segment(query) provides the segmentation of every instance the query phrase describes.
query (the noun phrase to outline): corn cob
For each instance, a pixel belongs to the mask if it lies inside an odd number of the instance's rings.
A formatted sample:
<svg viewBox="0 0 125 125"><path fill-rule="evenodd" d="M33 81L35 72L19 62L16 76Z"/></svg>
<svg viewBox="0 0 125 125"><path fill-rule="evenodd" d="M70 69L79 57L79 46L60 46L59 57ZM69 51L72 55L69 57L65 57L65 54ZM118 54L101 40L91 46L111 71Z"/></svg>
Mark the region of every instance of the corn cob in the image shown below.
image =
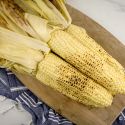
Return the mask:
<svg viewBox="0 0 125 125"><path fill-rule="evenodd" d="M79 40L81 43L92 51L97 53L100 56L104 57L104 58L107 63L115 68L118 73L119 70L119 74L120 72L123 76L124 72L123 73L124 69L119 62L118 62L105 51L100 45L96 43L96 41L89 36L84 28L71 24L66 30L66 32L67 32Z"/></svg>
<svg viewBox="0 0 125 125"><path fill-rule="evenodd" d="M114 94L121 93L125 93L125 75L122 75L115 71L114 67L111 66L107 63L106 63L102 57L97 55L96 53L92 51L88 48L84 46L76 39L67 33L63 31L59 30L53 32L50 40L48 43L51 49L57 54L68 62L74 66L84 74L85 74L95 80L100 84L106 88L111 92Z"/></svg>
<svg viewBox="0 0 125 125"><path fill-rule="evenodd" d="M31 73L31 75L37 76L36 77L36 78L45 84L57 90L67 96L86 105L87 105L95 107L106 107L110 105L111 105L113 97L112 96L106 89L96 83L88 77L82 74L76 69L66 62L62 60L62 59L51 53L48 54L49 49L48 49L46 44L42 43L37 40L24 36L5 29L4 28L0 28L0 57L9 61L13 62L12 66L12 68L14 63L15 69L18 69L19 72L23 70L24 72ZM43 52L46 53L43 57Z"/></svg>
<svg viewBox="0 0 125 125"><path fill-rule="evenodd" d="M97 107L103 107L111 105L112 96L111 96L107 90L96 83L88 77L85 77L87 76L81 74L80 72L57 56L51 53L49 53L49 54L45 56L44 60L40 62L38 66L38 70L36 76L36 78L45 84L59 91L60 92L76 101L83 103L83 104L92 106Z"/></svg>
<svg viewBox="0 0 125 125"><path fill-rule="evenodd" d="M69 20L70 24L69 22L69 27L65 30L69 33L75 37L80 41L84 44L83 45L87 47L93 51L97 52L98 54L99 52L99 55L103 56L105 60L109 65L113 66L116 70L118 72L122 75L124 75L125 69L121 66L122 65L113 58L99 45L90 37L88 35L85 30L85 29L79 27L72 24L71 23L71 18L66 8L64 2L65 4L65 1L59 0L53 0L51 1L56 8L62 13L63 13L63 16ZM78 34L80 35L77 35Z"/></svg>

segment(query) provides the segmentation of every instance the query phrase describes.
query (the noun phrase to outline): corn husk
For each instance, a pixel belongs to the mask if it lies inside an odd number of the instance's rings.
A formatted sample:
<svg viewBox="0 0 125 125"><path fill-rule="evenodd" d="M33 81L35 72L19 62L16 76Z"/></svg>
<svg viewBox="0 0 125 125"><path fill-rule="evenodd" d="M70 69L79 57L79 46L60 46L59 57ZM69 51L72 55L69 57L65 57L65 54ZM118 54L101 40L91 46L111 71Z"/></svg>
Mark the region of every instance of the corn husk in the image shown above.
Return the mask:
<svg viewBox="0 0 125 125"><path fill-rule="evenodd" d="M56 30L61 29L59 27L51 25L52 24L49 24L48 20L46 20L42 18L35 15L34 15L27 13L25 14L25 18L31 26L39 36L41 40L42 39L44 42L48 42L51 38L51 33Z"/></svg>
<svg viewBox="0 0 125 125"><path fill-rule="evenodd" d="M35 1L29 0L14 0L15 3L26 12L34 15L40 16L41 15L42 17L43 13L39 7L33 2Z"/></svg>
<svg viewBox="0 0 125 125"><path fill-rule="evenodd" d="M5 28L9 29L15 32L19 33L23 35L29 35L14 23L1 11L0 12L0 26L4 27Z"/></svg>
<svg viewBox="0 0 125 125"><path fill-rule="evenodd" d="M67 10L66 5L65 7L66 1L64 0L52 0L51 3L59 10L57 11L61 11L59 12L64 16L67 21L68 26L71 24L72 20L70 15L68 11Z"/></svg>
<svg viewBox="0 0 125 125"><path fill-rule="evenodd" d="M31 36L35 38L40 39L37 35L35 31L32 29L28 23L24 18L24 12L20 7L15 4L13 0L1 0L0 3L0 7L1 11L5 14L3 15L7 15L5 16L21 29L25 32L29 34Z"/></svg>
<svg viewBox="0 0 125 125"><path fill-rule="evenodd" d="M58 26L63 29L68 27L71 23L71 18L65 6L64 1L61 0L57 1L56 0L53 2L48 1L50 0L14 0L17 5L18 3L18 7L19 6L26 12L31 13L29 14L34 14L38 16L38 14L43 18L48 20L50 24L52 24L56 26Z"/></svg>
<svg viewBox="0 0 125 125"><path fill-rule="evenodd" d="M18 64L29 69L30 73L32 69L33 73L36 70L38 62L39 62L43 59L45 54L48 54L50 50L47 44L41 42L41 41L25 36L19 34L8 30L1 27L0 28L0 58L2 58L10 61L16 64Z"/></svg>

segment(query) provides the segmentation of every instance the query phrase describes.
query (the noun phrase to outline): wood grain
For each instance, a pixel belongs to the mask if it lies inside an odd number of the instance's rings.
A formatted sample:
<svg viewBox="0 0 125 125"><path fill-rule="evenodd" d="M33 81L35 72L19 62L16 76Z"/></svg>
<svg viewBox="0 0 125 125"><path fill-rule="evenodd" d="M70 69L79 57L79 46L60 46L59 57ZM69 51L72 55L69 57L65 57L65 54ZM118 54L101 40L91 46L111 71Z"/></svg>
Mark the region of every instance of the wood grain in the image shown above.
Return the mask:
<svg viewBox="0 0 125 125"><path fill-rule="evenodd" d="M113 121L123 108L124 108L125 104L125 96L123 95L117 95L114 99L112 106L102 109L93 108L93 109L88 108L85 106L72 100L58 92L47 86L46 86L38 81L36 79L26 75L23 75L16 73L17 77L36 95L48 105L64 116L78 125L111 125ZM83 27L86 29L90 36L94 38L98 43L104 47L107 52L108 52L115 58L125 67L125 54L124 56L125 50L125 46L120 43L117 39L102 27L91 19L85 15L80 12L69 6L68 5L68 9L73 19L73 23Z"/></svg>

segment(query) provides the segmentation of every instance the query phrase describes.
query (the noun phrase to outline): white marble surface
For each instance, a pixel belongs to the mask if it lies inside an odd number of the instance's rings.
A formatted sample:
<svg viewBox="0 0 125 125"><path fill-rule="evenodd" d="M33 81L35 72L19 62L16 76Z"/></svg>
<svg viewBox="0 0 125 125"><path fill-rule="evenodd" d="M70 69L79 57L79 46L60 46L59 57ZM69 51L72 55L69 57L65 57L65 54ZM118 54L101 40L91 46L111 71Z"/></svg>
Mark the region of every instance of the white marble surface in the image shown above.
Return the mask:
<svg viewBox="0 0 125 125"><path fill-rule="evenodd" d="M67 0L67 3L71 5L84 13L93 19L100 24L110 32L117 38L125 45L125 0Z"/></svg>

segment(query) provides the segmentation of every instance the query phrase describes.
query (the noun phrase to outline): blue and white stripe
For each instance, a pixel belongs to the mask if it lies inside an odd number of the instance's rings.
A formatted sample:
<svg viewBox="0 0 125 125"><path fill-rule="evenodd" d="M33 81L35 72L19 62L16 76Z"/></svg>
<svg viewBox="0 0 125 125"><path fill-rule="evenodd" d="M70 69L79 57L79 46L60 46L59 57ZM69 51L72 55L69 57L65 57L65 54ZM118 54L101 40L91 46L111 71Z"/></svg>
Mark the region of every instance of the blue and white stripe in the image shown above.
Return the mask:
<svg viewBox="0 0 125 125"><path fill-rule="evenodd" d="M49 118L48 119L54 122L55 122L60 125L61 124L72 124L72 123L58 114L53 112L55 111L51 109L49 111L49 116L48 114Z"/></svg>
<svg viewBox="0 0 125 125"><path fill-rule="evenodd" d="M73 125L72 123L60 115L58 113L54 112L54 110L50 108L29 91L27 87L26 87L22 84L21 83L11 71L7 69L0 69L0 95L7 96L12 99L20 103L24 106L26 110L30 112L33 118L34 122L36 122L36 125L45 125L43 124L52 125ZM37 122L38 121L40 122Z"/></svg>
<svg viewBox="0 0 125 125"><path fill-rule="evenodd" d="M24 86L19 86L15 87L11 87L10 90L12 92L25 90L28 90L28 88Z"/></svg>

